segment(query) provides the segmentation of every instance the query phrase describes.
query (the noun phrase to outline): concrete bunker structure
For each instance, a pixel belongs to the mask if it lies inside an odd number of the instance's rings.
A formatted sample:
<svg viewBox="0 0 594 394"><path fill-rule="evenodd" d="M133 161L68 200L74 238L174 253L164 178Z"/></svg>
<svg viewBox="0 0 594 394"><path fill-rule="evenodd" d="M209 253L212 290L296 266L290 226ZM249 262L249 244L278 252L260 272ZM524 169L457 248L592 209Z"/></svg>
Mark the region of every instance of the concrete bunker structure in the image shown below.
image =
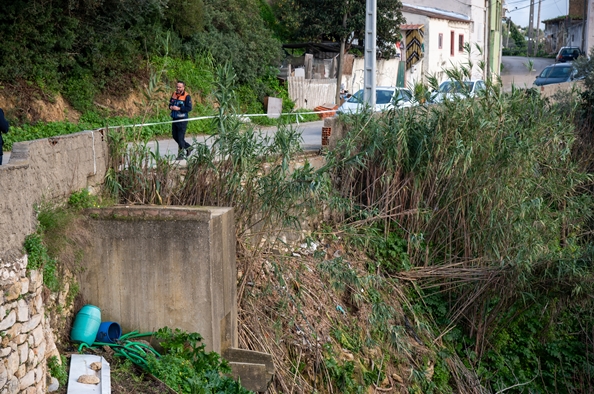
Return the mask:
<svg viewBox="0 0 594 394"><path fill-rule="evenodd" d="M116 206L114 207L88 210L88 225L93 241L85 252L85 268L80 277L81 293L88 303L98 306L102 312L102 321L117 321L124 331L152 331L167 326L201 334L207 351L216 351L230 362L233 376L241 378L242 385L253 391L264 392L274 372L272 357L264 353L238 349L236 286L236 241L232 208L165 206Z"/></svg>

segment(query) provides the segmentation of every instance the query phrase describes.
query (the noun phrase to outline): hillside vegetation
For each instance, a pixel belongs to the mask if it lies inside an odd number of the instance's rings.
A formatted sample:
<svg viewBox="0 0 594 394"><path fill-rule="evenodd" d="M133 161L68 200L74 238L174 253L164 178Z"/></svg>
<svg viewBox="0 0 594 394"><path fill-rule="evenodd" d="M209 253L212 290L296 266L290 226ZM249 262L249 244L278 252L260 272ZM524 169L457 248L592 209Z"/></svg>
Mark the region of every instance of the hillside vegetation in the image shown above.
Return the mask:
<svg viewBox="0 0 594 394"><path fill-rule="evenodd" d="M240 336L242 347L273 353L277 372L270 392L364 393L368 390L423 393L472 393L505 392L585 393L593 391L593 343L592 266L591 81L587 80L586 91L548 101L532 90L515 90L507 95L489 81L485 95L473 100L456 100L439 105L392 112L380 118L364 114L340 119L349 124L350 132L326 158L326 165L318 170L306 165L292 171L288 164L299 153L298 134L284 126L268 145L229 116L220 117L213 147L198 144L181 183L165 182L179 176L167 160L156 159L156 168L148 170L142 145L128 153L114 141L114 163L128 163L124 168L114 169L105 185L120 203L230 205L236 207L239 270ZM308 236L296 245L282 242L288 232L300 230L299 224L309 223ZM222 114L230 109L221 100ZM593 64L585 61L581 65L592 70Z"/></svg>
<svg viewBox="0 0 594 394"><path fill-rule="evenodd" d="M189 90L197 97L196 103L214 103L209 99L212 66L230 63L237 73L240 82L242 103L262 111L262 100L265 96L277 94L274 82L281 58L281 45L266 26L260 14L259 3L255 0L228 0L223 2L210 0L186 0L179 2L148 0L83 0L4 1L0 24L0 80L8 108L7 114L14 124L32 123L41 119L39 105L33 105L33 98L54 102L57 95L63 96L73 109L83 114L92 113L82 120L115 115L95 104L106 97L125 97L148 86L150 77L155 76L168 88L171 81L186 78Z"/></svg>
<svg viewBox="0 0 594 394"><path fill-rule="evenodd" d="M351 130L334 151L326 153L324 168L290 165L300 152L299 133L286 125L268 142L232 117L279 87L273 83L281 48L262 20L268 5L241 1L185 1L180 9L164 0L8 1L0 18L0 81L16 102L8 114L26 132L34 114L29 97L52 99L60 93L82 114L81 121L103 126L111 113L93 104L103 94L124 94L132 85L144 91L137 115L139 120L167 117L160 107L170 81L183 77L201 105L195 112L218 114L216 121L201 125L217 143L210 146L197 143L183 175L170 159L148 151L144 142L159 131L148 127L134 130L132 148L119 133L109 133L112 164L105 181L105 201L129 204L219 205L235 207L238 246L240 337L242 347L273 353L276 370L271 393L355 393L391 391L405 393L588 393L594 391L594 341L592 239L592 190L593 73L585 80L585 91L546 101L533 91L515 90L506 95L491 80L483 97L389 113L380 118L367 115L340 118ZM61 288L60 247L37 260L49 291ZM200 382L176 369L180 375L169 376L183 392L204 392ZM306 222L308 232L296 245L284 242L289 232L301 233ZM44 125L67 133L71 124ZM594 69L592 61L583 60L579 67ZM130 120L109 117L110 125ZM197 351L174 342L179 351Z"/></svg>

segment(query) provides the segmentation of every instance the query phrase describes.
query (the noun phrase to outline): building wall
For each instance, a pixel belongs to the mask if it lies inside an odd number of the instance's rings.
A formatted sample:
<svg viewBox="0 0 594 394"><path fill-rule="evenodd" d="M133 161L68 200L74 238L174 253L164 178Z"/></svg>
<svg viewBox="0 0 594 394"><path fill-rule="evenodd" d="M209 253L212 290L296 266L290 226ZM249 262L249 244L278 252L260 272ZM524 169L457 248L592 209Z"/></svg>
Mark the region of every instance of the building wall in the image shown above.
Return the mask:
<svg viewBox="0 0 594 394"><path fill-rule="evenodd" d="M583 41L584 25L583 21L572 24L568 31L567 42L566 46L572 46L582 48Z"/></svg>
<svg viewBox="0 0 594 394"><path fill-rule="evenodd" d="M403 13L408 24L423 24L425 27L425 41L424 46L425 50L423 62L416 65L418 68L413 67L410 74L407 75L407 84L413 84L417 82L425 82L428 75L435 75L440 82L448 78L443 70L458 67L463 64L467 64L469 59L467 53L459 50L459 37L463 36L464 42L468 42L468 37L470 37L470 23L449 21L444 19L437 19L410 13ZM443 34L442 46L439 48L439 35ZM451 51L453 43L453 56ZM452 43L452 32L454 37Z"/></svg>
<svg viewBox="0 0 594 394"><path fill-rule="evenodd" d="M433 0L416 0L410 3L415 6L419 6L432 7L462 14L468 16L470 19L469 33L466 39L467 42L471 43L474 48L475 43L481 48L482 53L473 49L471 55L471 60L475 65L482 61L486 62L488 59L488 44L485 39L487 35L486 30L488 25L487 18L487 10L484 0L441 0L438 4ZM482 72L476 65L472 71L472 78L478 79L485 78ZM407 23L416 23L411 22L407 19Z"/></svg>
<svg viewBox="0 0 594 394"><path fill-rule="evenodd" d="M569 15L573 17L580 16L580 18L583 14L584 6L584 0L569 0Z"/></svg>

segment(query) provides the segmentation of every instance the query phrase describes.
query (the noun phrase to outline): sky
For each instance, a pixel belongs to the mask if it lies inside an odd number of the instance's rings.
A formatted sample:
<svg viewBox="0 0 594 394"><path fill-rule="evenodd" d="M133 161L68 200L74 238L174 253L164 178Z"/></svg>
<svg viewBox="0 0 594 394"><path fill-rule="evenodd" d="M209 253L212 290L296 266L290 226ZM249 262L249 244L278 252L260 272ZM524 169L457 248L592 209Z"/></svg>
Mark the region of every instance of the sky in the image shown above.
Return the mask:
<svg viewBox="0 0 594 394"><path fill-rule="evenodd" d="M530 0L506 0L506 5L504 6L508 9L506 16L510 17L513 22L517 25L524 27L528 26L529 20ZM543 20L551 19L559 16L563 16L567 15L568 9L568 0L541 0L540 28L544 30ZM534 25L535 27L538 20L538 4L539 0L535 0L534 5Z"/></svg>

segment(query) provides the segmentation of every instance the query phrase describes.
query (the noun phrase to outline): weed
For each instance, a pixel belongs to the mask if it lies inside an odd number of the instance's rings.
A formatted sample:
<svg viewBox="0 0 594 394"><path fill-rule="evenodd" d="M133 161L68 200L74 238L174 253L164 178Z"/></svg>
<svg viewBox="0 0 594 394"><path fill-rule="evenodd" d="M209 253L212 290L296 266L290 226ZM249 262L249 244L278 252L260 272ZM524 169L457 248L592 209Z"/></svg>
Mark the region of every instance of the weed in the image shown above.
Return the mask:
<svg viewBox="0 0 594 394"><path fill-rule="evenodd" d="M68 380L67 363L66 357L62 355L61 358L61 363L57 356L52 356L47 359L47 365L50 375L58 380L60 386L65 386Z"/></svg>
<svg viewBox="0 0 594 394"><path fill-rule="evenodd" d="M365 389L362 385L358 384L355 378L355 365L353 361L346 361L341 364L337 362L333 353L327 348L328 355L324 359L325 364L324 365L328 373L328 377L332 382L328 382L331 387L335 387L339 392L348 393L365 393Z"/></svg>
<svg viewBox="0 0 594 394"><path fill-rule="evenodd" d="M195 393L230 392L241 394L251 393L231 378L221 375L230 372L229 366L216 352L204 352L205 345L201 343L203 338L197 333L187 333L178 329L172 330L166 327L157 331L155 335L166 352L161 358L149 357L148 364L149 371L157 377L161 379L169 386L179 392L191 394Z"/></svg>
<svg viewBox="0 0 594 394"><path fill-rule="evenodd" d="M73 208L77 210L95 207L97 207L100 205L100 201L99 196L91 195L88 189L82 189L81 191L72 193L68 200L68 205Z"/></svg>

